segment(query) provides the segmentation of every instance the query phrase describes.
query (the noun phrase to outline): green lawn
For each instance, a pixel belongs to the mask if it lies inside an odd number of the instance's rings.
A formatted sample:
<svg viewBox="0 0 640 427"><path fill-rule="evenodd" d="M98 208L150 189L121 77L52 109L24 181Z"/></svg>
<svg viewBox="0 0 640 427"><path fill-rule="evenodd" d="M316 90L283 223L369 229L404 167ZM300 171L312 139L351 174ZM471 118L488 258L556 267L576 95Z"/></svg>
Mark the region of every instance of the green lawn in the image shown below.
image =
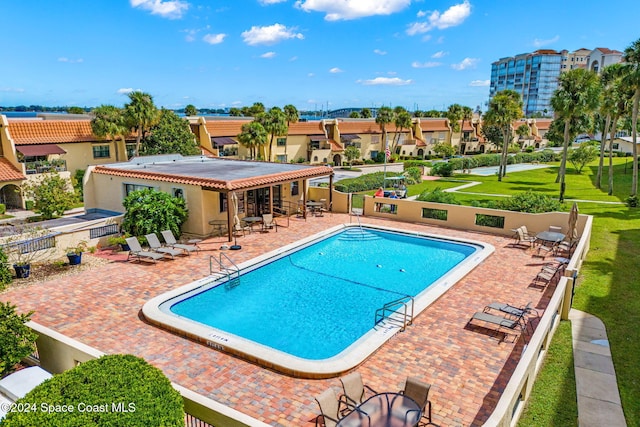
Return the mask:
<svg viewBox="0 0 640 427"><path fill-rule="evenodd" d="M605 167L604 189L600 190L595 187L595 176L597 172L597 161L590 164L579 175L568 165L566 199L592 200L597 203L578 201L580 212L594 216L594 223L589 254L581 269L573 307L597 316L605 323L613 357L623 407L628 425L640 426L640 340L637 335L640 322L640 264L636 261L640 250L640 208L630 208L622 204L630 193L631 183L631 162L627 166L625 175L625 158L615 158L614 191L612 196L607 195L607 171ZM519 426L544 426L573 425L577 411L575 388L570 335L570 328L563 326L553 340L547 360ZM495 195L509 195L530 190L539 191L554 197L559 195L559 184L555 183L557 164L553 164L550 168L511 173L500 183L495 175L487 177L463 175L455 175L455 179L481 182L482 184L462 191ZM499 198L501 196L490 196L455 193L456 198L467 206L472 202ZM439 183L450 186L451 182L428 181L429 188L435 188ZM573 202L566 201L562 210L569 210ZM601 202L619 202L614 204Z"/></svg>

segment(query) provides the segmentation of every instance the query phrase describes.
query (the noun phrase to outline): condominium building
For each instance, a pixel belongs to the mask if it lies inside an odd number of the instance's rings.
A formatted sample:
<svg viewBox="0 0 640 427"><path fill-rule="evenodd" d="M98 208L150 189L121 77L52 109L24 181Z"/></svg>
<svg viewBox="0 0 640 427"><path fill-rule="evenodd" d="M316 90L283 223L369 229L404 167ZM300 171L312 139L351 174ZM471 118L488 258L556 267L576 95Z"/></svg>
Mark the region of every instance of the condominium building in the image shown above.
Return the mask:
<svg viewBox="0 0 640 427"><path fill-rule="evenodd" d="M597 48L593 50L582 48L572 52L566 50L558 51L548 49L538 50L531 53L520 54L513 57L502 58L492 64L490 86L490 99L501 90L510 89L516 91L522 96L524 113L527 118L536 115L551 116L553 112L551 105L551 99L558 86L558 79L561 73L574 69L581 68L586 69L599 73L605 66L622 61L623 52L604 48Z"/></svg>

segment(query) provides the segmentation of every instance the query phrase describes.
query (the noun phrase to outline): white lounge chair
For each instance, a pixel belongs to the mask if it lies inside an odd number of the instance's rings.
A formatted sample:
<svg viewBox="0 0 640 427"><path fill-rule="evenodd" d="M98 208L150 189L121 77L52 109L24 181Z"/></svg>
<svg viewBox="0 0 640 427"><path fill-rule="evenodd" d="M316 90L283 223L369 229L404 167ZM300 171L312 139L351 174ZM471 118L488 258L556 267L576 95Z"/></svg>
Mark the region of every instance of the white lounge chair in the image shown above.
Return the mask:
<svg viewBox="0 0 640 427"><path fill-rule="evenodd" d="M184 251L168 247L163 247L156 234L153 233L145 235L150 248L155 252L165 255L169 255L173 259L177 255L183 254Z"/></svg>
<svg viewBox="0 0 640 427"><path fill-rule="evenodd" d="M190 255L190 253L195 251L199 251L199 247L196 245L182 244L178 243L174 235L171 230L165 230L161 232L161 233L167 245L173 248L183 250L186 254Z"/></svg>
<svg viewBox="0 0 640 427"><path fill-rule="evenodd" d="M159 253L146 251L143 250L140 243L137 238L138 237L133 236L125 239L130 249L127 260L128 260L133 256L139 261L151 261L155 263L158 259L164 258L164 255Z"/></svg>

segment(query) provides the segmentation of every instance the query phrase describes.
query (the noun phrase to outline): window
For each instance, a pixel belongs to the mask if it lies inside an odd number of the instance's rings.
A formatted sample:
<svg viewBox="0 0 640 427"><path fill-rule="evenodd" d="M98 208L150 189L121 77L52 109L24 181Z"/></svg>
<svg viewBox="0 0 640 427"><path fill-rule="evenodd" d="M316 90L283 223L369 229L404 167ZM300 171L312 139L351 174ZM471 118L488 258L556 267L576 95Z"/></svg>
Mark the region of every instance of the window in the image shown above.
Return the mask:
<svg viewBox="0 0 640 427"><path fill-rule="evenodd" d="M277 138L277 146L286 146L286 138Z"/></svg>
<svg viewBox="0 0 640 427"><path fill-rule="evenodd" d="M617 143L613 143L612 148L614 150L618 150L619 148L619 144Z"/></svg>
<svg viewBox="0 0 640 427"><path fill-rule="evenodd" d="M219 200L220 204L219 205L220 213L227 212L228 206L228 199L227 197L228 193L219 193ZM245 213L245 192L236 192L238 200L238 213Z"/></svg>
<svg viewBox="0 0 640 427"><path fill-rule="evenodd" d="M299 193L299 181L295 181L291 183L291 196L297 196Z"/></svg>
<svg viewBox="0 0 640 427"><path fill-rule="evenodd" d="M285 163L287 162L287 156L286 154L284 155L276 155L276 162Z"/></svg>
<svg viewBox="0 0 640 427"><path fill-rule="evenodd" d="M109 145L97 145L92 147L93 151L93 156L95 159L100 158L109 158L110 156L110 149Z"/></svg>
<svg viewBox="0 0 640 427"><path fill-rule="evenodd" d="M184 190L183 188L179 188L173 187L172 189L172 193L173 197L179 198L183 200L186 200Z"/></svg>
<svg viewBox="0 0 640 427"><path fill-rule="evenodd" d="M135 184L130 184L124 183L125 196L128 196L131 192L141 190L148 189L152 189L155 187L145 185Z"/></svg>

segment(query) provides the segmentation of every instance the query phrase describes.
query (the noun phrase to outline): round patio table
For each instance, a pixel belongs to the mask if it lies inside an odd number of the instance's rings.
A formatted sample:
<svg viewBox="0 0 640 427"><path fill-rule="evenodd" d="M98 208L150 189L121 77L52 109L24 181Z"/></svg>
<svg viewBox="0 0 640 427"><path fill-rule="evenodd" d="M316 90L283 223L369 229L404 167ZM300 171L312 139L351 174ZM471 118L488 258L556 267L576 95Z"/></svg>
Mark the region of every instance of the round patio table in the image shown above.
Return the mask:
<svg viewBox="0 0 640 427"><path fill-rule="evenodd" d="M338 422L337 427L412 427L417 425L422 415L422 410L414 400L400 393L379 393L367 399L353 411Z"/></svg>
<svg viewBox="0 0 640 427"><path fill-rule="evenodd" d="M554 243L558 243L564 240L565 236L565 234L558 232L544 231L536 234L536 239L542 241Z"/></svg>
<svg viewBox="0 0 640 427"><path fill-rule="evenodd" d="M258 223L262 222L262 217L256 216L251 216L249 217L245 217L242 219L246 224L250 226L251 230L252 233L253 231L253 226Z"/></svg>

